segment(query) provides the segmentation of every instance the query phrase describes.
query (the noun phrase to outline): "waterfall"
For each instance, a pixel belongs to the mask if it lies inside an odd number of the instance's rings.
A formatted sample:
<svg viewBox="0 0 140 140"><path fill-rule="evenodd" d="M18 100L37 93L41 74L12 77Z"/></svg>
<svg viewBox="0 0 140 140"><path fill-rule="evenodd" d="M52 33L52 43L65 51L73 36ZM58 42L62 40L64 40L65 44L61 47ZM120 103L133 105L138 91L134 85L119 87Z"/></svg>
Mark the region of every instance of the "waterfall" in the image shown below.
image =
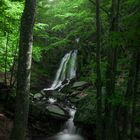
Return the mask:
<svg viewBox="0 0 140 140"><path fill-rule="evenodd" d="M47 88L43 89L44 91L47 90L45 91L50 90L55 90L59 88L60 91L65 85L69 84L70 80L76 77L76 66L77 54L77 50L73 50L75 51L70 51L69 53L65 54L65 55L62 59L59 67L56 73L56 75L54 80L51 86L49 87L51 88ZM63 82L66 81L66 82L64 85Z"/></svg>
<svg viewBox="0 0 140 140"><path fill-rule="evenodd" d="M69 108L69 111L70 117L67 121L64 126L64 128L62 132L58 133L56 137L57 137L56 140L84 140L84 138L76 133L76 128L73 121L74 120L74 116L76 112L76 110L74 109Z"/></svg>
<svg viewBox="0 0 140 140"><path fill-rule="evenodd" d="M74 116L76 111L75 109L69 109L70 118L68 119L64 126L64 128L63 133L74 134L75 134L76 130L76 128L73 121L74 120Z"/></svg>
<svg viewBox="0 0 140 140"><path fill-rule="evenodd" d="M58 91L62 89L65 85L68 85L71 80L72 79L76 77L76 72L77 66L76 68L77 58L77 50L73 50L66 54L64 56L62 59L58 69L56 73L55 79L54 80L52 84L49 88L43 89L43 91L54 90L58 90ZM54 140L84 140L84 138L77 133L76 134L76 129L77 129L74 124L74 116L76 112L76 109L72 109L75 107L70 108L68 106L67 108L69 111L70 118L68 119L64 125L64 129L60 132L56 134L56 135L51 138ZM56 103L57 101L58 100L51 97L48 100L49 103L52 104Z"/></svg>
<svg viewBox="0 0 140 140"><path fill-rule="evenodd" d="M76 77L76 67L77 69L76 64L77 54L77 50L75 50L71 55L70 63L69 66L68 73L67 77L70 79L72 79Z"/></svg>

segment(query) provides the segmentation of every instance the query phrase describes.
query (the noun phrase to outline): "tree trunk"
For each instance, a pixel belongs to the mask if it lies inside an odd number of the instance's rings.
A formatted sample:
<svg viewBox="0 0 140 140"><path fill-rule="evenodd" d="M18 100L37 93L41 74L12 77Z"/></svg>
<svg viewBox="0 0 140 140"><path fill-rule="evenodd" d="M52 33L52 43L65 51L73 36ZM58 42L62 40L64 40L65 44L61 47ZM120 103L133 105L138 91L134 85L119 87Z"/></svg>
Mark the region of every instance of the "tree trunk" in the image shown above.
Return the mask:
<svg viewBox="0 0 140 140"><path fill-rule="evenodd" d="M28 119L29 101L30 83L31 65L32 44L33 38L32 36L33 32L34 19L35 11L36 0L26 0L25 2L25 6L23 14L21 20L20 34L19 49L18 65L17 78L17 82L16 101L15 116L14 125L11 137L11 140L25 140L26 136L26 131Z"/></svg>
<svg viewBox="0 0 140 140"><path fill-rule="evenodd" d="M96 119L97 117L96 130L96 138L97 140L101 140L103 139L102 134L103 129L102 128L103 123L102 122L102 96L101 87L102 89L101 80L101 74L100 63L101 59L100 55L101 45L101 30L100 15L100 0L96 0L96 21L97 35L97 39L96 44L97 42L96 49L96 71L97 77L96 81L97 95L97 115Z"/></svg>
<svg viewBox="0 0 140 140"><path fill-rule="evenodd" d="M16 79L13 79L14 75L15 77L14 72L16 66L17 60L18 44L19 41L17 39L16 49L15 47L14 57L13 55L14 59L13 57L13 62L11 70L11 72L10 76L11 74L10 79L10 87L14 87L14 86Z"/></svg>
<svg viewBox="0 0 140 140"><path fill-rule="evenodd" d="M132 99L132 107L131 122L131 126L130 130L131 128L131 132L130 139L133 140L134 140L135 126L135 122L136 108L136 101L138 90L138 86L140 79L139 75L140 77L140 64L139 66L140 60L140 53L137 53L136 60L137 58L136 63L136 70L134 80L135 80L134 83L134 93Z"/></svg>
<svg viewBox="0 0 140 140"><path fill-rule="evenodd" d="M129 123L130 117L131 103L134 102L133 104L135 107L135 102L136 90L137 70L138 70L137 67L137 63L138 55L136 51L134 51L133 54L130 67L129 71L129 75L128 79L127 88L125 96L125 107L123 109L123 114L124 112L123 119L123 125L122 140L127 140L128 138L128 130L130 127L129 128L130 121ZM132 127L134 127L133 125L135 124L132 124ZM133 115L132 118L134 117ZM134 123L133 121L132 123ZM134 131L133 129L132 131Z"/></svg>
<svg viewBox="0 0 140 140"><path fill-rule="evenodd" d="M116 78L117 60L117 46L112 46L111 44L108 49L107 63L106 80L106 91L105 108L105 134L106 140L117 140L118 138L117 130L119 130L115 127L117 127L116 116L117 116L116 112L117 108L115 108L112 104L112 99L115 94L115 82ZM114 33L118 32L118 24L119 6L119 0L112 0L111 12L110 19L110 33Z"/></svg>
<svg viewBox="0 0 140 140"><path fill-rule="evenodd" d="M7 63L8 51L8 47L9 37L9 33L7 33L6 47L5 50L5 68L4 79L4 83L7 84Z"/></svg>

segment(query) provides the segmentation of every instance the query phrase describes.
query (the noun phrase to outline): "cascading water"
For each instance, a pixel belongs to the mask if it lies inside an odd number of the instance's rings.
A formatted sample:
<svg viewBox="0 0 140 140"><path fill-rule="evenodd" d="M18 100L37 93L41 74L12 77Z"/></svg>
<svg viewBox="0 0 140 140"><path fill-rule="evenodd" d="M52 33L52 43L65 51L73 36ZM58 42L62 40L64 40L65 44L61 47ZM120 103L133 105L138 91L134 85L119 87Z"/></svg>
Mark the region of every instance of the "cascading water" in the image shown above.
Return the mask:
<svg viewBox="0 0 140 140"><path fill-rule="evenodd" d="M74 133L76 132L76 128L73 121L74 120L74 116L76 111L75 109L69 109L70 118L68 120L65 124L64 127L63 133L75 134Z"/></svg>
<svg viewBox="0 0 140 140"><path fill-rule="evenodd" d="M60 91L65 85L69 84L70 80L76 77L76 64L77 54L77 50L73 50L75 51L71 51L65 55L62 59L59 67L56 73L56 75L55 79L52 84L50 88L47 88L43 89L44 91L53 90L59 89ZM63 82L66 80L67 81L64 85Z"/></svg>
<svg viewBox="0 0 140 140"><path fill-rule="evenodd" d="M64 127L63 131L57 134L59 135L56 136L56 140L84 140L83 137L82 137L76 133L76 128L73 121L74 120L74 116L76 111L77 110L69 108L70 117L65 124Z"/></svg>

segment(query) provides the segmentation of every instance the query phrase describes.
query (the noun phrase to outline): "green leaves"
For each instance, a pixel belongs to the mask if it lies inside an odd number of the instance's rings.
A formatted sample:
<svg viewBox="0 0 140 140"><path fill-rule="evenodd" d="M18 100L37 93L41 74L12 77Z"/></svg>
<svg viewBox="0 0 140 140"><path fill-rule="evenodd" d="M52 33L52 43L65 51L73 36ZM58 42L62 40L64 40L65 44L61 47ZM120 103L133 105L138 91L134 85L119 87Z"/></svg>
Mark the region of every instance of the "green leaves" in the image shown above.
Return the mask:
<svg viewBox="0 0 140 140"><path fill-rule="evenodd" d="M33 46L33 50L32 55L34 61L39 62L41 60L42 56L42 49L38 46Z"/></svg>
<svg viewBox="0 0 140 140"><path fill-rule="evenodd" d="M48 1L42 0L38 2L37 17L37 24L41 23L42 24L47 24L47 27L43 29L44 28L38 28L38 30L35 29L35 36L40 37L40 40L44 41L43 40L45 36L46 38L47 44L44 46L48 48L44 49L47 50L54 47L65 46L67 46L71 44L69 43L74 43L75 38L79 36L80 37L85 39L85 38L89 39L87 38L93 33L95 29L93 27L93 16L94 14L92 13L90 8L91 6L89 2L85 0L63 0L50 2ZM42 36L38 35L41 34L42 34ZM80 40L83 41L83 39Z"/></svg>
<svg viewBox="0 0 140 140"><path fill-rule="evenodd" d="M57 32L58 31L62 32L61 31L65 30L67 24L65 22L64 24L60 24L53 27L52 30L52 31L56 31Z"/></svg>
<svg viewBox="0 0 140 140"><path fill-rule="evenodd" d="M9 0L3 0L1 1L0 2L0 6L1 4L0 11L1 14L0 19L0 42L1 46L0 49L0 71L4 71L5 64L4 63L7 55L7 58L7 70L8 72L11 68L13 64L14 58L16 54L17 50L17 44L19 35L18 31L19 32L20 19L23 9L23 2L16 1L12 2ZM7 46L7 54L6 53L6 44ZM9 36L8 39L8 43L7 40L7 35Z"/></svg>
<svg viewBox="0 0 140 140"><path fill-rule="evenodd" d="M22 4L18 2L11 2L10 4L9 2L9 6L5 11L5 16L9 18L11 18L15 20L19 20L21 16L21 14L23 10L23 4Z"/></svg>
<svg viewBox="0 0 140 140"><path fill-rule="evenodd" d="M44 23L37 23L36 25L35 23L34 29L36 32L41 30L45 30L49 25Z"/></svg>
<svg viewBox="0 0 140 140"><path fill-rule="evenodd" d="M63 46L66 46L68 43L69 42L68 39L64 38L64 39L59 40L53 43L52 42L49 46L48 44L48 47L45 49L48 50L52 48Z"/></svg>

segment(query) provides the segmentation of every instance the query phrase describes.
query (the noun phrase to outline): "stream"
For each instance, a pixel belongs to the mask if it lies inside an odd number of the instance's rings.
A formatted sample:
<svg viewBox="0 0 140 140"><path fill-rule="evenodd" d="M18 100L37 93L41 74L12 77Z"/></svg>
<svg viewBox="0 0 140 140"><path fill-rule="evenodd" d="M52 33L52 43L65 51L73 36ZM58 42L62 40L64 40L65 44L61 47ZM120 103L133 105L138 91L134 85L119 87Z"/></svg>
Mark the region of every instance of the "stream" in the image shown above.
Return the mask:
<svg viewBox="0 0 140 140"><path fill-rule="evenodd" d="M74 109L69 108L70 117L64 125L64 129L55 136L55 140L85 140L82 138L83 137L79 135L77 130L78 130L74 124L73 119L74 121L74 116L76 112L76 110Z"/></svg>

